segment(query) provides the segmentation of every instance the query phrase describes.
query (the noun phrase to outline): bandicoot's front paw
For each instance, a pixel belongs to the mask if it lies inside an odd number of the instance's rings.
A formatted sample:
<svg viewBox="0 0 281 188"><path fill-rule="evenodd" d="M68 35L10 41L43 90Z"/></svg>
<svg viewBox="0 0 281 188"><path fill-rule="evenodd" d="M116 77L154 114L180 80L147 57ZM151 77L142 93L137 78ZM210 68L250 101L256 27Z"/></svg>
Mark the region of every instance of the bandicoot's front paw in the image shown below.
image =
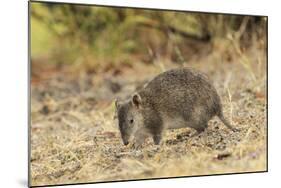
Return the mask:
<svg viewBox="0 0 281 188"><path fill-rule="evenodd" d="M234 132L239 132L241 130L237 128L235 128L230 129Z"/></svg>
<svg viewBox="0 0 281 188"><path fill-rule="evenodd" d="M136 150L140 150L142 148L142 144L134 142L132 145L132 148Z"/></svg>
<svg viewBox="0 0 281 188"><path fill-rule="evenodd" d="M161 135L155 135L154 134L153 139L155 145L160 145L161 139Z"/></svg>

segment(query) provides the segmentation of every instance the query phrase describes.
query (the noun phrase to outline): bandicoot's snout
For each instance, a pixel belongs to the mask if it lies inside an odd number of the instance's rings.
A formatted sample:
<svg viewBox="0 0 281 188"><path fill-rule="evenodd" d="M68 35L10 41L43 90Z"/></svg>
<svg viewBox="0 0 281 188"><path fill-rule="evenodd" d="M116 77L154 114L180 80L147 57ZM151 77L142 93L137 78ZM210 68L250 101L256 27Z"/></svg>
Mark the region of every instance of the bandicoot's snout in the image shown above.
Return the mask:
<svg viewBox="0 0 281 188"><path fill-rule="evenodd" d="M127 141L123 140L123 143L124 145L128 145L130 143Z"/></svg>
<svg viewBox="0 0 281 188"><path fill-rule="evenodd" d="M121 135L122 141L124 145L128 145L129 143L129 137L125 132L121 132Z"/></svg>
<svg viewBox="0 0 281 188"><path fill-rule="evenodd" d="M122 141L124 145L128 145L129 143L129 137L126 131L124 130L119 131L121 132L121 135Z"/></svg>
<svg viewBox="0 0 281 188"><path fill-rule="evenodd" d="M122 135L121 138L122 136L122 140L124 145L128 145L129 144L129 140L126 136Z"/></svg>

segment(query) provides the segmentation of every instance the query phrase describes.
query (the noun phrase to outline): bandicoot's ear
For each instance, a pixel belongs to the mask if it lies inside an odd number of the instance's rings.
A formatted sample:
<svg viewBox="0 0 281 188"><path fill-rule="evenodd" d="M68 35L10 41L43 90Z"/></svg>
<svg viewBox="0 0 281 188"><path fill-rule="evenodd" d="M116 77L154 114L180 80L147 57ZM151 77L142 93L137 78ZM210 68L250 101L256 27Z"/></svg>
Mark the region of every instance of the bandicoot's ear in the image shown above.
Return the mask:
<svg viewBox="0 0 281 188"><path fill-rule="evenodd" d="M133 95L132 100L133 105L137 107L138 109L140 107L141 103L141 99L140 95L136 93L136 94Z"/></svg>
<svg viewBox="0 0 281 188"><path fill-rule="evenodd" d="M115 99L115 105L116 109L119 109L120 105L120 103L118 99Z"/></svg>

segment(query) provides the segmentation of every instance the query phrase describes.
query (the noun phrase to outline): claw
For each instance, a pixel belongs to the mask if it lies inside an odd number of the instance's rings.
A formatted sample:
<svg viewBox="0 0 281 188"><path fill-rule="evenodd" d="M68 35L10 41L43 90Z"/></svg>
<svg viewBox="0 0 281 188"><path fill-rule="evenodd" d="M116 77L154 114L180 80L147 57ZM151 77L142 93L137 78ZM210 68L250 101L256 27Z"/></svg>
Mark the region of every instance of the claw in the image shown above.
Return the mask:
<svg viewBox="0 0 281 188"><path fill-rule="evenodd" d="M141 148L141 144L133 143L132 146L132 148L136 150L140 150Z"/></svg>

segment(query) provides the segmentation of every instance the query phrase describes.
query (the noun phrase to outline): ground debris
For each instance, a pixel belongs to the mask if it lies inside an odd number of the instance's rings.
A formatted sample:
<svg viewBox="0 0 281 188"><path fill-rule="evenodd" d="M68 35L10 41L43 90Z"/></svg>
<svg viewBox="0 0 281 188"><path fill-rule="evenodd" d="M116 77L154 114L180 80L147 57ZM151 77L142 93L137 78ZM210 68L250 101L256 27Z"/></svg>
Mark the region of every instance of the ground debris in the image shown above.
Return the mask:
<svg viewBox="0 0 281 188"><path fill-rule="evenodd" d="M126 98L137 89L141 88L144 83L151 79L151 75L157 74L160 70L148 66L142 67L142 72L154 73L150 74L137 73L129 69L111 76L107 76L95 74L85 74L79 78L66 77L62 78L59 74L54 76L43 83L37 83L31 86L32 91L31 140L31 173L33 185L89 182L157 177L183 176L230 172L260 171L266 169L266 114L265 87L258 85L262 81L248 82L249 76L243 67L233 63L219 65L214 63L206 68L205 62L196 62L195 67L208 73L213 76L216 88L221 95L225 115L234 126L238 128L239 132L233 132L227 129L219 119L215 118L209 122L209 126L204 132L197 135L195 130L188 129L167 130L160 145L155 147L152 140L148 139L139 151L132 147L123 145L120 135L117 120L113 118L115 113L114 104L114 98ZM231 69L236 78L230 79L230 83L225 87L224 80ZM230 99L227 90L231 91L232 98Z"/></svg>

